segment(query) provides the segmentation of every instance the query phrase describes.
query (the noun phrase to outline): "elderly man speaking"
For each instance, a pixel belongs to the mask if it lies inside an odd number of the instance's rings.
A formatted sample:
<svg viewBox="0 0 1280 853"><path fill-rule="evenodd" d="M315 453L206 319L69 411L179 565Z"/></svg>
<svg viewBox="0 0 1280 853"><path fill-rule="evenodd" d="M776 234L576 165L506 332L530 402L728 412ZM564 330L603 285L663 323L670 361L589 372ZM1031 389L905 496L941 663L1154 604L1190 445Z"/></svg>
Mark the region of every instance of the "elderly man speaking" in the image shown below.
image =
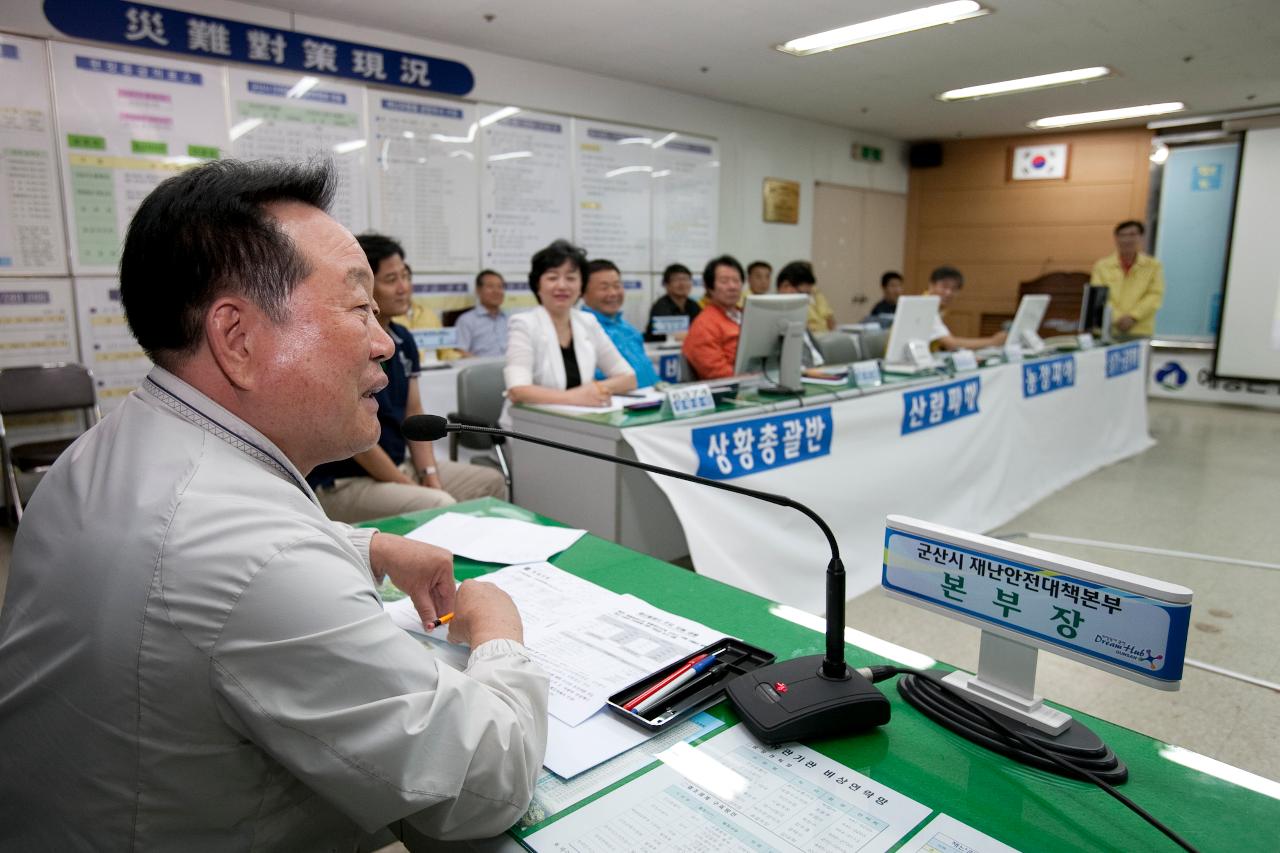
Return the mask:
<svg viewBox="0 0 1280 853"><path fill-rule="evenodd" d="M436 837L476 837L501 833L526 809L546 745L547 677L523 650L521 620L511 600L493 585L468 581L455 591L451 554L428 545L329 522L304 478L313 466L368 449L380 435L374 394L387 382L380 365L394 350L378 322L368 261L353 236L325 212L337 184L330 166L221 161L194 169L163 183L143 202L130 227L121 262L122 298L130 328L156 365L139 390L63 454L37 490L18 532L0 628L0 846L13 849L352 850L360 833L402 818ZM382 610L376 586L385 575L410 594L424 623L453 609L450 637L472 648L466 672L453 671L398 628Z"/></svg>

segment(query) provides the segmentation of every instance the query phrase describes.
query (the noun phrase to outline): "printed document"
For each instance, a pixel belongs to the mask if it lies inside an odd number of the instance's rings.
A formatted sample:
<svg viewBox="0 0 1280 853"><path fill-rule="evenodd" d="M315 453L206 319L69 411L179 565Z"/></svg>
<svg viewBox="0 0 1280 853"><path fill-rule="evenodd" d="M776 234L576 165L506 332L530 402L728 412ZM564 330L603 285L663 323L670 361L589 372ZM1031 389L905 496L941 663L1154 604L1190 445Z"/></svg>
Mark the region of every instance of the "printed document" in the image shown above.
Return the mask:
<svg viewBox="0 0 1280 853"><path fill-rule="evenodd" d="M676 849L730 851L792 851L808 853L885 853L930 815L931 809L798 743L771 748L758 743L740 724L694 748L681 741L656 757L663 764L523 839L533 850L584 853L614 853Z"/></svg>

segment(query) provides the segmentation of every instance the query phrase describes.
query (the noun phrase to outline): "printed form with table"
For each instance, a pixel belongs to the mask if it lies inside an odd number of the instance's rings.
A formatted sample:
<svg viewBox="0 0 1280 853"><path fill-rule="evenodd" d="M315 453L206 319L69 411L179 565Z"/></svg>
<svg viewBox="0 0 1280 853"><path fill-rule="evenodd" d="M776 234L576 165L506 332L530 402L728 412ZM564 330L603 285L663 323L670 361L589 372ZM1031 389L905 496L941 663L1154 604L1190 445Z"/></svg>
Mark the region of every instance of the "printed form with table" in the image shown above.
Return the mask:
<svg viewBox="0 0 1280 853"><path fill-rule="evenodd" d="M408 535L476 560L508 565L477 579L500 586L517 604L524 624L526 648L550 676L548 748L530 809L511 834L532 850L608 851L666 848L768 851L975 851L1007 853L1013 849L800 743L766 746L739 723L730 724L703 709L721 699L720 693L696 707L672 708L670 724L656 731L623 718L624 713L608 706L610 697L654 673L731 638L704 625L660 609L632 595L613 593L545 562L577 541L586 531L538 525L519 520L443 513ZM443 664L465 670L470 649L447 643L447 625L426 631L409 599L390 586L383 590L388 615L432 650Z"/></svg>

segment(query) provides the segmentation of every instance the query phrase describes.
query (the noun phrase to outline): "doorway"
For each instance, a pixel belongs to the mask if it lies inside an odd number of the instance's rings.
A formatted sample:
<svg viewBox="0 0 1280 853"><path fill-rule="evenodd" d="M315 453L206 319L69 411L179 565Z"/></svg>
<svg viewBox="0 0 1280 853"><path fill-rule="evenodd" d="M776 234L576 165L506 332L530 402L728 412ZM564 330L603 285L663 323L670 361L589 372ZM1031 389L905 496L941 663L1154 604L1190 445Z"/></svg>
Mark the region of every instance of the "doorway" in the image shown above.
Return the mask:
<svg viewBox="0 0 1280 853"><path fill-rule="evenodd" d="M907 195L819 182L815 186L812 258L818 283L834 310L837 323L860 323L881 297L879 282L881 274L888 270L902 271L904 262L907 202Z"/></svg>

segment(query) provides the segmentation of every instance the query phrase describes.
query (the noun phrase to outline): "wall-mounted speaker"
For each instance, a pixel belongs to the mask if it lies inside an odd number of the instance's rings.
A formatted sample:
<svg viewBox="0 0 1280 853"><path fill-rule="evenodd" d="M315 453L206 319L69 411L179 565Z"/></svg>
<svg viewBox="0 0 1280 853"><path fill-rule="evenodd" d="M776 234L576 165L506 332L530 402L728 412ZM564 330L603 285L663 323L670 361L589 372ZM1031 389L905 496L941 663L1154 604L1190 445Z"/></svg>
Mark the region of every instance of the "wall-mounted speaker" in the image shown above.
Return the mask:
<svg viewBox="0 0 1280 853"><path fill-rule="evenodd" d="M938 142L922 142L912 144L909 148L909 165L913 168L933 168L941 166L943 161L943 151L942 144Z"/></svg>

